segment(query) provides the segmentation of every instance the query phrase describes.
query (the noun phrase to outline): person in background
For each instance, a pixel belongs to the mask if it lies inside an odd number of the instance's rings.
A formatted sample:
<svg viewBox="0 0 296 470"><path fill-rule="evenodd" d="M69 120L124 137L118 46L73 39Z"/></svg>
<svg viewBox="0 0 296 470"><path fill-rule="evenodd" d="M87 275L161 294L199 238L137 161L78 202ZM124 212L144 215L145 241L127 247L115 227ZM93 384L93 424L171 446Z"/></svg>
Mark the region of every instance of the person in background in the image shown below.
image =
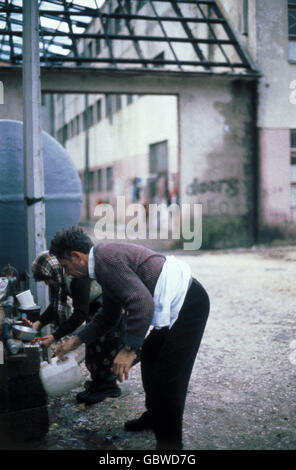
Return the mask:
<svg viewBox="0 0 296 470"><path fill-rule="evenodd" d="M73 278L66 276L65 272L56 257L51 255L46 251L38 256L32 264L32 270L35 281L44 281L49 287L49 293L50 303L38 321L33 323L33 328L39 330L49 324L53 324L55 328L54 332L41 342L42 346L48 347L63 337L72 333L86 321L88 323L101 306L102 292L101 286L95 280ZM90 405L97 403L108 397L117 397L121 395L121 391L116 382L116 377L111 370L113 360L119 350L120 342L120 325L118 322L108 333L97 338L95 342L87 346L85 352L85 363L91 377L91 381L86 381L84 391L77 394L76 398L78 402ZM73 311L71 315L67 315L67 296L72 297Z"/></svg>
<svg viewBox="0 0 296 470"><path fill-rule="evenodd" d="M146 402L146 410L141 417L124 423L127 431L153 430L157 441L156 450L178 450L183 449L182 435L183 415L188 385L196 356L202 339L208 316L210 303L207 293L200 283L193 277L189 266L174 256L165 256L144 247L128 243L100 243L89 248L89 236L79 227L71 227L57 233L50 244L50 252L56 256L68 274L81 279L91 277L102 285L103 293L103 303L101 311L79 332L66 342L57 347L56 354L60 359L68 352L83 343L88 344L118 323L123 307L127 314L125 330L122 339L122 347L114 359L113 370L120 382L129 377L129 372L134 362L137 352L141 350L141 373Z"/></svg>

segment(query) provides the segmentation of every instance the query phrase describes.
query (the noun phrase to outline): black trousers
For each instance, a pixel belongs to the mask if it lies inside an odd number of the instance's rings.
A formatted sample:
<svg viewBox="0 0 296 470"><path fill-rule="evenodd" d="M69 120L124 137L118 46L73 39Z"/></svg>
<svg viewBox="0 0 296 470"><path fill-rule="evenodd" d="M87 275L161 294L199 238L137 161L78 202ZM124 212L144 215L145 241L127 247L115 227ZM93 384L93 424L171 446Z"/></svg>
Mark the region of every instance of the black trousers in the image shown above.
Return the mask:
<svg viewBox="0 0 296 470"><path fill-rule="evenodd" d="M171 329L163 328L159 330L153 329L144 342L141 355L141 368L143 385L146 396L146 407L152 422L159 449L182 449L182 429L183 415L189 381L194 363L203 335L209 313L209 298L205 290L197 280L193 279L192 283L188 291L178 317Z"/></svg>

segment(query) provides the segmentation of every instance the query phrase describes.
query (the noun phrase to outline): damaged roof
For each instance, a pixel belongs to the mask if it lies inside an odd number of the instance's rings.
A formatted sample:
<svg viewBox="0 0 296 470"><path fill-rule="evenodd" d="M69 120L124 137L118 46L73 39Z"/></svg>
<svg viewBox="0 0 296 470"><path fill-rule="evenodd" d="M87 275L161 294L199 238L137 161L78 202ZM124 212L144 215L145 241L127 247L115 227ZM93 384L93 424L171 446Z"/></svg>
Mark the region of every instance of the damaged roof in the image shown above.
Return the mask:
<svg viewBox="0 0 296 470"><path fill-rule="evenodd" d="M40 24L39 28L40 46L40 65L48 67L55 67L64 65L76 67L97 67L121 69L160 69L178 71L242 74L258 74L256 67L238 35L231 26L219 2L207 0L87 0L39 0ZM23 64L22 37L23 33L22 20L22 8L23 0L0 0L0 62L15 66Z"/></svg>

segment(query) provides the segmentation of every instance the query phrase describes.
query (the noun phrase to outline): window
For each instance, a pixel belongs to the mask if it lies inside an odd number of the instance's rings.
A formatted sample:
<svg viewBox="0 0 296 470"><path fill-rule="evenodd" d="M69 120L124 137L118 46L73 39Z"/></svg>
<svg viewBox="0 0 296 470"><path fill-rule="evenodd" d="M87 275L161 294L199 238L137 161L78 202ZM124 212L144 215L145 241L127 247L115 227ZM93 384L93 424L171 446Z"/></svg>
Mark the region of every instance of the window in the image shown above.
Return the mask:
<svg viewBox="0 0 296 470"><path fill-rule="evenodd" d="M112 191L113 187L113 169L112 167L108 167L106 170L106 190L108 191Z"/></svg>
<svg viewBox="0 0 296 470"><path fill-rule="evenodd" d="M71 134L70 132L71 137L74 137L75 136L75 132L74 119L72 119L70 123L71 129Z"/></svg>
<svg viewBox="0 0 296 470"><path fill-rule="evenodd" d="M106 97L106 118L107 116L110 120L110 122L112 122L112 118L113 108L112 104L113 102L113 95L109 94L107 94Z"/></svg>
<svg viewBox="0 0 296 470"><path fill-rule="evenodd" d="M99 55L101 52L101 40L102 39L98 38L96 40L96 55ZM98 31L98 34L101 35L101 31Z"/></svg>
<svg viewBox="0 0 296 470"><path fill-rule="evenodd" d="M75 120L76 126L76 134L77 136L80 132L80 116L78 116L80 115L76 116Z"/></svg>
<svg viewBox="0 0 296 470"><path fill-rule="evenodd" d="M165 141L157 143L153 144L150 144L149 157L150 162L150 166L149 168L151 173L167 173L168 169L168 141Z"/></svg>
<svg viewBox="0 0 296 470"><path fill-rule="evenodd" d="M149 173L154 176L150 180L148 189L149 199L151 202L155 202L156 198L160 198L164 200L168 198L168 141L164 141L149 145Z"/></svg>
<svg viewBox="0 0 296 470"><path fill-rule="evenodd" d="M92 192L94 191L94 172L92 171L90 172L89 173L89 191Z"/></svg>
<svg viewBox="0 0 296 470"><path fill-rule="evenodd" d="M96 111L97 118L97 122L101 121L102 117L102 101L100 98L97 102L96 107L97 113Z"/></svg>
<svg viewBox="0 0 296 470"><path fill-rule="evenodd" d="M116 95L116 111L119 111L120 110L122 106L121 99L121 95Z"/></svg>
<svg viewBox="0 0 296 470"><path fill-rule="evenodd" d="M88 109L88 127L91 127L93 124L94 108L93 106L89 106Z"/></svg>
<svg viewBox="0 0 296 470"><path fill-rule="evenodd" d="M103 190L103 170L101 169L100 168L97 172L97 181L98 185L97 188L98 192L102 192Z"/></svg>
<svg viewBox="0 0 296 470"><path fill-rule="evenodd" d="M288 56L289 60L294 61L296 61L296 0L288 0L288 25L289 43Z"/></svg>
<svg viewBox="0 0 296 470"><path fill-rule="evenodd" d="M68 127L66 123L63 127L62 135L63 143L65 143L68 138Z"/></svg>
<svg viewBox="0 0 296 470"><path fill-rule="evenodd" d="M128 105L132 104L133 100L133 95L129 94L128 96L127 94L127 105Z"/></svg>
<svg viewBox="0 0 296 470"><path fill-rule="evenodd" d="M63 143L62 140L62 136L63 138L62 133L62 129L60 129L57 134L58 141L62 144Z"/></svg>
<svg viewBox="0 0 296 470"><path fill-rule="evenodd" d="M137 0L136 11L139 11L145 4L146 2L147 4L147 0Z"/></svg>
<svg viewBox="0 0 296 470"><path fill-rule="evenodd" d="M248 0L243 0L243 16L242 33L243 35L248 36L248 11L249 9Z"/></svg>
<svg viewBox="0 0 296 470"><path fill-rule="evenodd" d="M87 48L88 50L88 57L93 57L93 43L91 42L89 43L88 44Z"/></svg>
<svg viewBox="0 0 296 470"><path fill-rule="evenodd" d="M113 35L115 32L115 19L113 18L107 18L106 24L107 34L109 35ZM110 6L111 8L111 3ZM110 12L111 14L111 9Z"/></svg>
<svg viewBox="0 0 296 470"><path fill-rule="evenodd" d="M290 137L290 141L291 141L290 145L291 149L291 207L296 209L296 129L292 130L291 129Z"/></svg>
<svg viewBox="0 0 296 470"><path fill-rule="evenodd" d="M86 193L95 191L94 190L94 172L90 171L85 171L84 176L84 192Z"/></svg>
<svg viewBox="0 0 296 470"><path fill-rule="evenodd" d="M83 118L83 129L84 131L87 130L88 126L88 113L87 109L85 110L84 110L82 114Z"/></svg>
<svg viewBox="0 0 296 470"><path fill-rule="evenodd" d="M165 59L164 52L162 52L153 58L156 62L160 62L158 63L160 64L154 63L154 67L164 67L164 64L162 63Z"/></svg>
<svg viewBox="0 0 296 470"><path fill-rule="evenodd" d="M127 14L131 14L132 13L131 6L131 0L125 0L125 6L124 4Z"/></svg>
<svg viewBox="0 0 296 470"><path fill-rule="evenodd" d="M92 126L94 122L94 106L89 106L83 113L83 129L86 130Z"/></svg>
<svg viewBox="0 0 296 470"><path fill-rule="evenodd" d="M115 18L114 32L117 36L121 30L122 28L122 20L119 18ZM114 12L114 13L119 15L121 13L121 9L119 6Z"/></svg>

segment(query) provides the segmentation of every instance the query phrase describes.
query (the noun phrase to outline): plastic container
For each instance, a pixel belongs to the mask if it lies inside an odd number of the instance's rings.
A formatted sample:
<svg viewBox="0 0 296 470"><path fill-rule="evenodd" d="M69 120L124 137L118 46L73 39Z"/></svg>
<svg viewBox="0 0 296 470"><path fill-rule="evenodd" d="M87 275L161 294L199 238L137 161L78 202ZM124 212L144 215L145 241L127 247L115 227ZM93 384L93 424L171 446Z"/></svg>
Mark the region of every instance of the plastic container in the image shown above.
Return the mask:
<svg viewBox="0 0 296 470"><path fill-rule="evenodd" d="M56 357L52 358L50 363L45 362L41 363L40 371L39 375L44 388L49 396L54 396L61 395L77 387L82 383L83 379L79 365L71 353L69 353L64 356L65 360L61 361Z"/></svg>

